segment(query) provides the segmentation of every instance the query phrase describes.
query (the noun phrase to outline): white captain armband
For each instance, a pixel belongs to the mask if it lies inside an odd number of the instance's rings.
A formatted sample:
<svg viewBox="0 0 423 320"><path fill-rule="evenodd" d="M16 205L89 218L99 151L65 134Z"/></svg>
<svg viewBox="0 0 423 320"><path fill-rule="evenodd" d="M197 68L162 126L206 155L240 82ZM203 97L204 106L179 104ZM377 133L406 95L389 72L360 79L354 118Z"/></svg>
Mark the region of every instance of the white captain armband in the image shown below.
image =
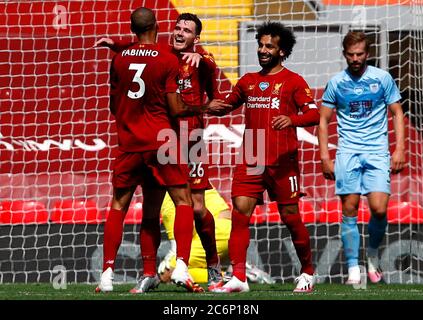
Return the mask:
<svg viewBox="0 0 423 320"><path fill-rule="evenodd" d="M317 109L317 106L313 103L310 104L306 103L305 105L309 107L309 109Z"/></svg>

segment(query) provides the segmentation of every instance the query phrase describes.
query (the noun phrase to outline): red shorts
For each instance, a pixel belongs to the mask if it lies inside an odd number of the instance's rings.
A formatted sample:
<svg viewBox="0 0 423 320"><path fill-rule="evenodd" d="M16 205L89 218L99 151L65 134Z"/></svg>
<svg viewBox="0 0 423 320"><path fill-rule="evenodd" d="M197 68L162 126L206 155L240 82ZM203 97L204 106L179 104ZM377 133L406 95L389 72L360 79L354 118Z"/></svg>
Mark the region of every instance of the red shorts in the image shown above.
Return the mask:
<svg viewBox="0 0 423 320"><path fill-rule="evenodd" d="M209 176L208 159L206 150L206 146L203 139L196 142L191 142L188 152L188 157L190 160L188 164L188 168L189 172L188 180L190 184L191 190L208 190L213 188L209 181ZM200 152L201 147L203 147L202 151L205 153Z"/></svg>
<svg viewBox="0 0 423 320"><path fill-rule="evenodd" d="M208 176L209 178L208 169L208 164L200 161L198 162L190 162L188 165L189 174L188 181L190 184L191 190L208 190L213 188L209 181Z"/></svg>
<svg viewBox="0 0 423 320"><path fill-rule="evenodd" d="M188 170L186 165L178 164L160 164L157 159L157 151L137 152L123 152L119 151L114 162L113 177L112 183L115 188L123 188L140 185L148 187L149 186L155 187L160 186L172 186L183 185L187 183Z"/></svg>
<svg viewBox="0 0 423 320"><path fill-rule="evenodd" d="M263 192L267 190L270 200L275 201L280 204L297 204L301 195L299 190L300 182L300 178L298 158L295 154L282 161L280 165L272 166L264 166L263 170L258 170L261 168L248 167L244 164L235 167L232 185L232 198L240 196L245 196L259 199L258 204L263 204Z"/></svg>

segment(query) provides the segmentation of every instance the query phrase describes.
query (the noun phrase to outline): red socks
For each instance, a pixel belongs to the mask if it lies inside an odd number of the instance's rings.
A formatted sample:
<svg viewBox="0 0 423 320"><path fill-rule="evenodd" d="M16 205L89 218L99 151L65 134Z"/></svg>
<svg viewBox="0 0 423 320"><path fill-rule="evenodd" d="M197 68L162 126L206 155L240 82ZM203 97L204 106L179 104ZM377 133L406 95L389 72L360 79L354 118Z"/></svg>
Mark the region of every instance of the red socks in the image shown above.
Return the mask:
<svg viewBox="0 0 423 320"><path fill-rule="evenodd" d="M297 255L300 261L302 266L301 273L306 273L313 276L314 270L312 263L312 258L310 244L310 239L308 231L302 221L300 213L295 214L281 214L281 219L287 227L290 232L292 241L294 246L296 250Z"/></svg>
<svg viewBox="0 0 423 320"><path fill-rule="evenodd" d="M123 230L123 224L126 213L120 210L114 209L110 209L108 217L105 223L104 231L103 250L103 271L110 267L114 270L117 253L122 240Z"/></svg>
<svg viewBox="0 0 423 320"><path fill-rule="evenodd" d="M241 281L246 281L246 262L247 250L249 245L250 237L249 225L250 217L249 217L234 210L232 212L232 227L229 242L228 241L229 256L231 263L233 267L233 275L237 277Z"/></svg>
<svg viewBox="0 0 423 320"><path fill-rule="evenodd" d="M177 205L176 208L175 218L174 225L174 237L177 244L177 253L176 255L177 259L182 259L187 266L189 263L189 261L191 246L193 231L193 221L194 217L193 208L187 205Z"/></svg>
<svg viewBox="0 0 423 320"><path fill-rule="evenodd" d="M207 266L216 266L219 262L219 258L217 252L215 236L215 223L213 215L207 210L205 216L201 218L200 215L194 215L195 223L195 227L198 234L201 240L204 250L205 248L206 256Z"/></svg>
<svg viewBox="0 0 423 320"><path fill-rule="evenodd" d="M152 276L156 275L156 263L157 251L160 244L161 238L160 223L160 219L159 218L155 219L143 219L141 224L140 235L140 243L141 253L143 264L144 269L143 274L146 276Z"/></svg>

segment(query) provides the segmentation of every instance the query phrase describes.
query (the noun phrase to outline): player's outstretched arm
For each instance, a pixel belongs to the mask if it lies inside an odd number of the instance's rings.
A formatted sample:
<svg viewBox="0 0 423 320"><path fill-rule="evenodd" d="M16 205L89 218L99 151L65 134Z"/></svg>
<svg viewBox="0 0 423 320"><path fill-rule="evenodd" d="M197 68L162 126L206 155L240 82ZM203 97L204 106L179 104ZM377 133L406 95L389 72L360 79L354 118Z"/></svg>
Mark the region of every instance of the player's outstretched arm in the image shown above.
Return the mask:
<svg viewBox="0 0 423 320"><path fill-rule="evenodd" d="M197 68L199 67L200 62L202 59L203 58L202 55L196 52L181 52L182 58L188 64Z"/></svg>
<svg viewBox="0 0 423 320"><path fill-rule="evenodd" d="M234 108L232 105L228 104L223 100L219 99L214 99L208 104L207 113L209 114L217 116L222 116L227 114L234 110Z"/></svg>
<svg viewBox="0 0 423 320"><path fill-rule="evenodd" d="M186 116L190 116L202 114L210 111L211 110L221 111L232 106L225 104L223 100L216 99L212 100L209 104L200 106L193 106L187 105L183 103L178 93L167 93L166 96L169 107L171 116L175 117Z"/></svg>
<svg viewBox="0 0 423 320"><path fill-rule="evenodd" d="M110 48L114 45L114 41L110 38L104 37L96 41L93 47L106 47Z"/></svg>
<svg viewBox="0 0 423 320"><path fill-rule="evenodd" d="M320 153L322 169L323 174L325 178L331 180L335 180L334 168L334 164L330 156L328 145L328 129L329 123L333 113L333 109L328 107L322 106L320 110L320 120L318 130L318 137Z"/></svg>
<svg viewBox="0 0 423 320"><path fill-rule="evenodd" d="M319 124L319 112L316 105L313 103L304 106L302 114L293 115L289 116L285 115L281 115L275 116L272 120L272 128L275 130L280 130L287 127L291 126L296 127L302 127L313 126Z"/></svg>
<svg viewBox="0 0 423 320"><path fill-rule="evenodd" d="M108 48L117 53L120 52L133 44L134 44L134 42L123 40L115 40L111 38L103 37L98 40L95 43L93 47L104 47Z"/></svg>
<svg viewBox="0 0 423 320"><path fill-rule="evenodd" d="M391 158L391 167L392 173L397 173L403 170L405 165L405 133L404 116L402 108L400 103L396 102L397 103L390 104L389 108L393 116L394 129L396 140L396 146Z"/></svg>
<svg viewBox="0 0 423 320"><path fill-rule="evenodd" d="M200 63L203 58L204 57L208 58L212 58L214 64L213 54L209 53L202 48L201 47L197 47L197 51L195 52L180 52L181 56L182 54L182 58L186 63L191 65L192 66L196 66L196 68L199 68Z"/></svg>

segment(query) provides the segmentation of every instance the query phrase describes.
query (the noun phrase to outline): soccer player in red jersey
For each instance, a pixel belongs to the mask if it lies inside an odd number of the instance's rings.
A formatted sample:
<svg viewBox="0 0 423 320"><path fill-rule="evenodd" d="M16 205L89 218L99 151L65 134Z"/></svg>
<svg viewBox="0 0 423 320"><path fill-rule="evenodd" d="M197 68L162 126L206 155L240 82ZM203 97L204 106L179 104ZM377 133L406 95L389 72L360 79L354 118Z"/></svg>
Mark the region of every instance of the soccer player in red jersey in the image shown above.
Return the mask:
<svg viewBox="0 0 423 320"><path fill-rule="evenodd" d="M201 105L207 96L209 100L220 97L217 84L217 67L212 56L200 50L202 57L198 67L191 65L189 59L185 59L181 52L194 52L194 47L199 41L202 28L202 23L196 15L189 13L183 13L178 18L173 33L173 42L172 51L179 59L179 73L178 82L182 100L189 105ZM189 160L189 179L194 207L195 227L205 251L208 270L208 289L212 290L223 285L220 262L216 247L215 232L215 222L213 216L205 206L205 190L212 188L208 178L208 162L205 154L198 156L190 153ZM175 126L180 133L180 140L189 141L189 137L193 131L205 128L203 114L193 116L178 117ZM198 141L190 141L188 148L189 153L193 144L205 143L200 136Z"/></svg>
<svg viewBox="0 0 423 320"><path fill-rule="evenodd" d="M217 292L243 292L249 290L245 270L246 253L249 242L249 221L256 205L263 203L263 192L267 189L270 200L277 201L281 219L290 231L293 243L302 266L301 275L296 278L297 285L293 292L309 292L313 290L314 278L309 234L299 214L298 203L301 193L299 189L300 183L300 176L298 160L298 145L296 127L312 126L319 123L319 113L307 83L301 76L284 67L283 62L291 53L296 39L291 30L278 23L264 23L257 30L258 50L258 58L262 70L255 73L248 73L239 80L226 102L236 108L245 103L245 120L244 149L250 147L246 144L252 144L255 151L263 155L263 159L252 164L247 157L235 168L232 185L233 210L232 215L232 228L229 243L229 254L233 268L233 278L222 287L215 290ZM265 133L262 141L256 143L260 130Z"/></svg>
<svg viewBox="0 0 423 320"><path fill-rule="evenodd" d="M141 184L143 192L143 216L140 232L140 242L144 273L131 293L144 293L158 286L160 281L156 272L156 257L161 238L160 225L160 208L166 191L168 191L176 207L175 230L174 234L177 245L177 274L172 277L175 282L194 292L204 290L193 282L187 270L191 246L193 211L190 189L187 183L187 166L177 163L162 164L161 158L166 157L159 152L160 147L164 142L159 141L158 136L164 130L172 130L169 114L173 116L195 115L206 111L207 106L188 106L182 102L178 93L177 79L179 66L176 57L162 49L156 42L157 30L157 22L152 10L142 7L135 10L131 15L131 30L137 35L139 42L122 51L113 58L110 74L111 91L110 96L110 109L116 120L119 150L114 164L113 177L113 196L110 213L105 224L104 234L103 261L103 271L97 291L113 291L113 275L116 256L122 239L123 223L136 187Z"/></svg>
<svg viewBox="0 0 423 320"><path fill-rule="evenodd" d="M199 43L202 24L200 20L195 14L187 13L182 13L177 19L172 38L173 44L165 48L178 58L179 66L178 85L183 102L189 105L201 105L208 99L220 98L217 82L217 66L212 56L201 49L195 54L195 45ZM219 257L217 253L215 235L215 222L212 215L205 206L205 190L212 188L208 178L208 167L205 154L198 155L190 153L189 162L189 180L191 189L194 212L195 227L206 253L206 258L208 269L208 286L209 290L222 286L223 282ZM173 122L174 127L180 135L180 140L188 142L188 154L194 144L197 148L204 143L200 136L197 141L190 141L189 138L192 132L205 127L203 114L199 114L176 118ZM107 46L118 53L131 43L103 38L96 42L96 46ZM182 223L174 226L178 228Z"/></svg>

